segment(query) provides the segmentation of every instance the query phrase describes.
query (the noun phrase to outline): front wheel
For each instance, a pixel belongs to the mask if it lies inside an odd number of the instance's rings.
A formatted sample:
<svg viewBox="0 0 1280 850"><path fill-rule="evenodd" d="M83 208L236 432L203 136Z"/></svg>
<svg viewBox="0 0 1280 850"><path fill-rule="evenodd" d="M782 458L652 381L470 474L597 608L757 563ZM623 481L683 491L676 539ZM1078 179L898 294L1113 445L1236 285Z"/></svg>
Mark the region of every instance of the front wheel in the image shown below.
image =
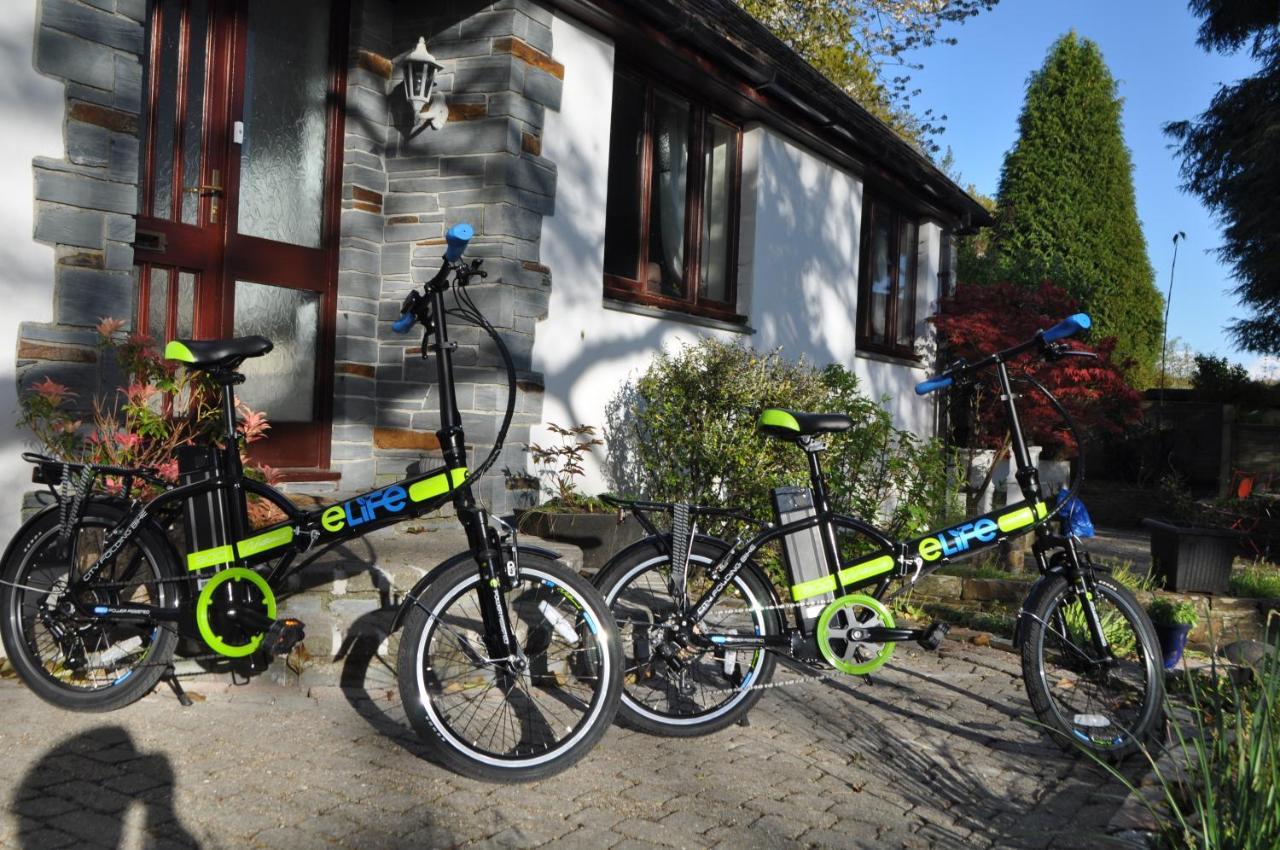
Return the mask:
<svg viewBox="0 0 1280 850"><path fill-rule="evenodd" d="M460 774L488 781L530 781L558 773L579 760L601 737L615 716L621 682L621 657L615 627L600 594L585 580L548 558L522 552L519 583L505 595L510 626L521 647L523 659L489 659L480 602L483 585L475 562L464 562L442 572L419 596L406 615L397 664L402 703L412 726L437 760Z"/></svg>
<svg viewBox="0 0 1280 850"><path fill-rule="evenodd" d="M1034 711L1056 741L1066 748L1084 747L1102 756L1118 760L1138 750L1160 724L1164 692L1162 657L1154 627L1132 593L1109 576L1097 576L1093 582L1092 604L1109 647L1101 653L1087 619L1081 595L1064 577L1051 577L1022 615L1028 619L1021 651L1024 682Z"/></svg>

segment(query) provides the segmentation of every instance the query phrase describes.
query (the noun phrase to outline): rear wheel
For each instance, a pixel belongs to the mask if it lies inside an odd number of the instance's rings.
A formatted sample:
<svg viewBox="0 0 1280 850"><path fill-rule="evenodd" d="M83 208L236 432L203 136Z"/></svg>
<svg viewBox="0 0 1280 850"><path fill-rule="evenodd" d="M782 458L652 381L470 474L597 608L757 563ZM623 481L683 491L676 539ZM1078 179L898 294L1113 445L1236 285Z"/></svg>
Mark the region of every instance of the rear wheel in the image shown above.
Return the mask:
<svg viewBox="0 0 1280 850"><path fill-rule="evenodd" d="M525 656L518 662L488 658L480 599L484 589L474 561L448 568L423 591L407 613L397 661L399 686L404 709L415 731L442 764L466 776L493 781L524 781L546 777L569 767L589 751L611 723L617 709L621 662L615 627L599 594L586 580L548 558L522 552L519 583L505 594L510 625Z"/></svg>
<svg viewBox="0 0 1280 850"><path fill-rule="evenodd" d="M60 523L55 512L39 515L21 528L0 573L0 633L8 658L19 676L39 697L59 707L79 711L109 711L133 702L151 690L171 661L178 635L170 623L115 622L79 615L72 600L84 605L144 605L176 609L178 572L169 546L147 527L140 527L92 582L83 582L82 574L96 563L107 544L107 535L125 515L119 507L101 502L90 502L81 523L72 531L66 558L60 552Z"/></svg>
<svg viewBox="0 0 1280 850"><path fill-rule="evenodd" d="M1134 752L1158 730L1164 694L1162 657L1154 627L1132 593L1109 576L1098 576L1094 581L1092 602L1110 649L1100 654L1086 620L1085 608L1075 588L1064 577L1051 577L1023 616L1029 617L1022 649L1023 677L1031 703L1040 721L1064 748L1083 747L1116 760Z"/></svg>
<svg viewBox="0 0 1280 850"><path fill-rule="evenodd" d="M716 732L743 717L758 701L776 666L775 655L763 649L705 649L679 645L676 626L678 613L710 587L708 572L728 546L701 539L694 542L684 583L672 580L672 562L664 547L655 540L610 563L595 579L619 628L624 662L624 673L620 715L627 724L651 734L688 737ZM747 563L697 626L707 634L780 635L781 627L767 580L751 562Z"/></svg>

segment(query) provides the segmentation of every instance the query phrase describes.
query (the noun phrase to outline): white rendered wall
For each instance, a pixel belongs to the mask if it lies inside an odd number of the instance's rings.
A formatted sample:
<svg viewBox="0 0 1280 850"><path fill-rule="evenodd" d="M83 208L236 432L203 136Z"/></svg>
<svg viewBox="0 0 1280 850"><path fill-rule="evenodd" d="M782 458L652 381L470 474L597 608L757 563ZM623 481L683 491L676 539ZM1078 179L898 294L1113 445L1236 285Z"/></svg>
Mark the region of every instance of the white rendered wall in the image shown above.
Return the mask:
<svg viewBox="0 0 1280 850"><path fill-rule="evenodd" d="M0 80L0 115L4 115L7 131L0 136L0 267L0 289L5 307L0 313L0 492L7 496L0 500L0 546L8 541L20 521L21 493L30 489L30 467L18 459L28 437L16 428L17 408L16 356L20 321L49 322L52 318L54 257L52 248L33 241L34 194L33 156L63 157L62 128L64 104L64 86L37 73L32 60L38 3L28 0L6 3L5 14L0 17Z"/></svg>
<svg viewBox="0 0 1280 850"><path fill-rule="evenodd" d="M912 389L927 370L857 356L854 339L862 191L861 182L764 128L751 129L744 137L739 273L740 304L756 333L746 334L605 308L602 289L613 56L612 43L573 21L557 18L553 24L554 54L566 66L561 110L547 111L542 150L558 167L555 214L542 220L541 257L553 274L548 317L537 325L532 366L545 377L543 425L531 428L532 443L555 443L544 424L604 426L606 405L627 381L644 371L661 348L675 349L705 336L741 340L762 351L781 346L787 357L802 357L819 366L838 361L855 372L871 397L891 396L888 406L897 425L926 436L933 434L933 401L917 399ZM929 332L923 319L937 307L938 227L922 224L917 307L921 335ZM597 450L582 487L589 494L608 489L600 466L605 452Z"/></svg>

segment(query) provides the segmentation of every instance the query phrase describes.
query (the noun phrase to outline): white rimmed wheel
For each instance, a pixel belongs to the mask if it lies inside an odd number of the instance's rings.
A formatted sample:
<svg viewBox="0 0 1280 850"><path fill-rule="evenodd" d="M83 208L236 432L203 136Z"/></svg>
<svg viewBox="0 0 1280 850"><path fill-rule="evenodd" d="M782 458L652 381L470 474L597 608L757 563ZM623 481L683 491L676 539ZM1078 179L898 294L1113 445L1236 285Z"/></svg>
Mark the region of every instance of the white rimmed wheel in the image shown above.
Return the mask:
<svg viewBox="0 0 1280 850"><path fill-rule="evenodd" d="M512 628L521 648L521 659L489 658L480 604L482 587L476 564L467 561L446 570L428 585L406 614L397 663L401 699L410 723L438 761L460 774L488 781L527 781L543 778L569 767L589 751L611 723L617 710L621 663L616 630L599 593L587 581L551 559L529 553L520 554L521 581L505 595Z"/></svg>
<svg viewBox="0 0 1280 850"><path fill-rule="evenodd" d="M685 581L673 581L671 560L657 540L643 541L606 566L595 579L618 626L624 662L624 674L620 716L627 724L651 734L682 737L705 735L726 727L745 715L763 694L758 686L769 682L777 662L772 653L761 649L709 649L682 645L676 623L680 600L697 600L709 586L708 571L728 547L722 542L701 538L694 541ZM697 626L705 633L774 636L782 631L768 583L754 563L748 562Z"/></svg>
<svg viewBox="0 0 1280 850"><path fill-rule="evenodd" d="M1097 651L1077 589L1060 575L1047 579L1023 611L1025 632L1021 650L1024 681L1032 707L1053 738L1066 749L1085 748L1105 757L1119 759L1136 751L1160 728L1163 707L1164 675L1158 637L1146 613L1129 590L1109 576L1098 575L1093 583L1092 604L1110 648L1104 654Z"/></svg>
<svg viewBox="0 0 1280 850"><path fill-rule="evenodd" d="M170 609L178 607L178 569L169 545L145 525L108 561L94 583L85 583L81 578L106 549L108 534L125 515L117 506L94 500L85 507L83 519L72 532L65 552L60 544L60 524L56 513L39 514L21 527L0 570L0 630L7 656L15 671L37 696L61 708L87 712L116 710L135 701L150 691L169 665L177 642L175 627L167 623L110 621L82 616L74 602L90 606L144 605Z"/></svg>

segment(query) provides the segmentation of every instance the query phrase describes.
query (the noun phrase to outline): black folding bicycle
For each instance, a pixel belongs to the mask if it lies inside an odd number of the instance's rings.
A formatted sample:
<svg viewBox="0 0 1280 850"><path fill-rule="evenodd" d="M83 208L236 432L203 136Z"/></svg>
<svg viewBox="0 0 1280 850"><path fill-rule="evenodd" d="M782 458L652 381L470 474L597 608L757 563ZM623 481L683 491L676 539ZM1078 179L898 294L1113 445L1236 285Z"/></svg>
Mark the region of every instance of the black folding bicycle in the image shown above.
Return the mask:
<svg viewBox="0 0 1280 850"><path fill-rule="evenodd" d="M442 466L323 509L301 511L277 490L244 475L238 451L233 387L245 380L236 370L245 359L269 353L273 344L263 337L207 341L177 340L166 345L166 357L206 372L221 387L225 428L221 445L183 447L179 454L180 483L147 502L131 496L136 481L165 486L152 470L65 463L30 453L34 481L48 485L57 501L24 523L0 561L0 633L12 667L37 695L63 709L109 711L139 700L164 676L183 699L171 662L182 635L217 657L247 663L287 652L305 636L302 622L279 615L276 592L284 580L326 547L453 503L470 549L436 566L409 591L394 623L403 627L396 667L403 706L414 728L438 760L460 773L489 780L530 780L558 772L584 756L611 723L619 701L621 656L614 625L600 594L549 551L519 544L513 529L478 505L470 486L496 459L515 411L515 371L507 347L464 289L482 263L461 261L472 228L460 224L449 231L441 269L421 292L411 291L393 328L403 334L419 323L424 327L423 357L434 356L439 377ZM465 437L456 402L447 316L481 326L496 343L510 379L506 415L489 457L475 470L467 470ZM284 522L251 531L246 515L247 494L267 500L285 513ZM186 550L184 561L172 541L180 527ZM121 484L115 496L103 487L109 478ZM445 293L453 291L454 306L446 308Z"/></svg>
<svg viewBox="0 0 1280 850"><path fill-rule="evenodd" d="M1059 744L1083 747L1118 758L1133 752L1161 724L1163 673L1158 640L1146 612L1129 591L1093 561L1068 528L1065 512L1083 481L1083 458L1068 493L1053 506L1045 501L1018 416L1015 382L1044 394L1079 443L1080 436L1069 414L1044 386L1029 376L1010 377L1008 364L1032 350L1049 360L1093 354L1065 347L1061 340L1090 327L1089 316L1079 313L1026 341L971 364L959 362L915 389L920 395L976 380L979 372L993 366L1012 438L1012 455L1023 500L966 522L907 541L894 541L867 522L831 511L818 454L825 448L819 437L851 428L848 416L768 408L757 422L763 434L793 443L807 453L810 486L780 488L773 493L775 521L766 523L731 509L605 498L638 518L650 535L615 555L595 578L618 624L625 662L620 718L641 730L669 736L692 736L716 731L745 716L770 683L778 654L827 672L869 676L889 659L896 642L911 641L936 650L948 629L942 622L921 629L897 627L888 602L939 567L994 547L1005 539L1034 532L1033 555L1041 577L1030 589L1015 627L1027 694L1039 720ZM790 601L782 604L754 555L772 541L779 541L790 582ZM734 519L763 528L756 536L731 542L698 533L697 524ZM660 513L670 517L667 531L651 518ZM853 540L871 543L854 555Z"/></svg>

